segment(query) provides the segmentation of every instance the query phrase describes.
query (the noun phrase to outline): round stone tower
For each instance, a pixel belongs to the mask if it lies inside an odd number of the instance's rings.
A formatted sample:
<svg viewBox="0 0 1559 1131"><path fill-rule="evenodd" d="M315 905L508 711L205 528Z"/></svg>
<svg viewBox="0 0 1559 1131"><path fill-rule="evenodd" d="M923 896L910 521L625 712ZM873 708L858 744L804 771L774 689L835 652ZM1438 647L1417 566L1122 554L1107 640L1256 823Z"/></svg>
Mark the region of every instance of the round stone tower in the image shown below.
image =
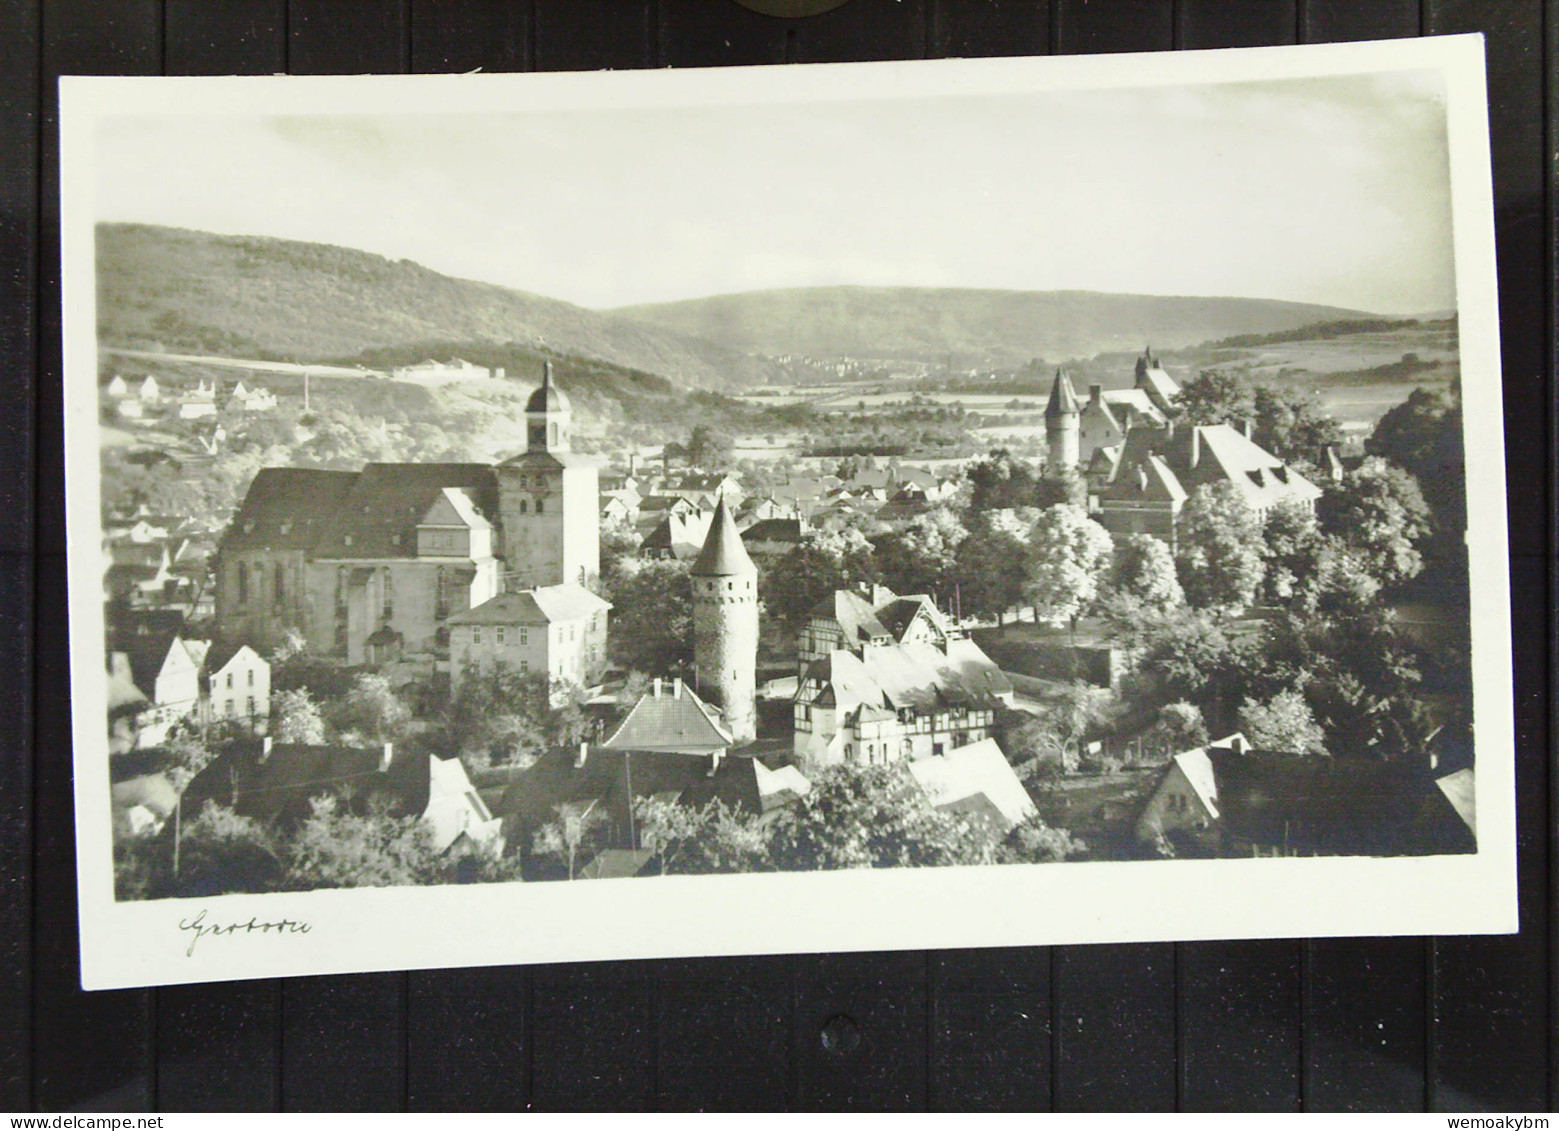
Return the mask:
<svg viewBox="0 0 1559 1131"><path fill-rule="evenodd" d="M694 645L698 694L722 707L726 727L732 732L736 746L750 743L756 738L756 660L759 632L757 569L745 549L723 497L717 503L707 538L692 568Z"/></svg>
<svg viewBox="0 0 1559 1131"><path fill-rule="evenodd" d="M1069 376L1064 370L1058 368L1045 413L1046 434L1048 447L1047 470L1052 476L1076 469L1080 461L1080 417L1081 409Z"/></svg>

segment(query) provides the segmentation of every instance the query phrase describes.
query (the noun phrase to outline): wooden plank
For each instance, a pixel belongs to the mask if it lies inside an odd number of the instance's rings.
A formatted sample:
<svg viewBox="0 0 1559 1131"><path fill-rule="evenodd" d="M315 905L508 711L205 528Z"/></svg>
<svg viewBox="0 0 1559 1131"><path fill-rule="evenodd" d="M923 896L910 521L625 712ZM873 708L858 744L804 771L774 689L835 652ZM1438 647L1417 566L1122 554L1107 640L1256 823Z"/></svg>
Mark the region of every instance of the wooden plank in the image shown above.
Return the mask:
<svg viewBox="0 0 1559 1131"><path fill-rule="evenodd" d="M1183 945L1180 949L1181 1106L1182 1110L1248 1112L1301 1110L1301 967L1299 943L1289 941L1218 941Z"/></svg>
<svg viewBox="0 0 1559 1131"><path fill-rule="evenodd" d="M1203 49L1277 45L1296 42L1298 31L1297 0L1249 0L1237 5L1215 0L1181 0L1177 7L1177 43L1184 49Z"/></svg>
<svg viewBox="0 0 1559 1131"><path fill-rule="evenodd" d="M1435 1110L1535 1110L1548 1106L1549 937L1546 842L1546 765L1550 752L1548 675L1544 658L1550 630L1547 618L1518 614L1514 619L1513 651L1516 658L1518 875L1522 893L1519 935L1441 938L1434 945L1429 1105ZM1517 558L1512 567L1512 606L1517 610L1546 607L1547 561Z"/></svg>
<svg viewBox="0 0 1559 1131"><path fill-rule="evenodd" d="M289 979L282 984L281 1108L288 1111L395 1111L404 1109L407 1078L404 994L405 974L378 973Z"/></svg>
<svg viewBox="0 0 1559 1131"><path fill-rule="evenodd" d="M1175 1039L1175 947L1167 943L1132 943L1103 946L1056 947L1051 959L1055 964L1056 1036L1054 1097L1056 1111L1174 1111L1177 1098Z"/></svg>
<svg viewBox="0 0 1559 1131"><path fill-rule="evenodd" d="M659 58L665 66L679 67L776 64L784 61L787 22L749 10L727 0L681 0L659 5Z"/></svg>
<svg viewBox="0 0 1559 1131"><path fill-rule="evenodd" d="M532 1012L531 1099L534 1110L568 1111L591 1110L649 1110L655 1105L657 1062L651 963L612 962L537 968Z"/></svg>
<svg viewBox="0 0 1559 1131"><path fill-rule="evenodd" d="M1304 1046L1305 1110L1332 1112L1376 1112L1424 1110L1426 1092L1426 941L1420 938L1319 939L1307 944Z"/></svg>
<svg viewBox="0 0 1559 1131"><path fill-rule="evenodd" d="M264 981L166 987L158 992L155 1057L157 1106L163 1111L273 1111L278 1105L279 983Z"/></svg>
<svg viewBox="0 0 1559 1131"><path fill-rule="evenodd" d="M723 1110L782 1111L790 1104L791 995L790 966L783 957L680 960L656 964L654 977L656 1018L657 1108L667 1111Z"/></svg>
<svg viewBox="0 0 1559 1131"><path fill-rule="evenodd" d="M1079 0L1057 0L1055 15L1055 49L1062 54L1081 54L1164 50L1174 46L1174 5L1172 0L1116 0L1108 5Z"/></svg>
<svg viewBox="0 0 1559 1131"><path fill-rule="evenodd" d="M1477 31L1485 33L1495 202L1503 372L1516 669L1518 866L1521 889L1521 933L1514 937L1441 939L1435 945L1430 1105L1435 1108L1532 1109L1548 1103L1549 944L1546 794L1551 745L1546 661L1551 621L1521 613L1548 606L1546 557L1553 551L1547 528L1552 487L1547 420L1551 355L1544 329L1552 311L1547 253L1538 237L1548 221L1545 198L1548 168L1540 107L1544 93L1543 12L1535 5L1504 0L1486 3L1434 0L1426 8L1427 30L1437 34Z"/></svg>
<svg viewBox="0 0 1559 1131"><path fill-rule="evenodd" d="M288 0L287 19L288 42L287 69L292 74L379 74L400 73L409 69L408 0Z"/></svg>
<svg viewBox="0 0 1559 1131"><path fill-rule="evenodd" d="M152 993L142 990L87 994L80 989L69 706L64 541L64 501L58 243L57 77L62 74L155 74L161 69L161 7L157 0L51 0L42 11L42 75L41 220L38 249L39 365L35 389L37 542L35 658L35 850L33 1046L34 1103L44 1110L149 1108L155 1103L150 1072Z"/></svg>
<svg viewBox="0 0 1559 1131"><path fill-rule="evenodd" d="M1043 1111L1051 1108L1052 1044L1051 951L1045 947L941 952L931 956L932 1049L930 1062L929 1106L936 1110Z"/></svg>
<svg viewBox="0 0 1559 1131"><path fill-rule="evenodd" d="M279 1102L277 1060L280 1037L280 984L275 980L166 987L157 991L156 1092L159 1109L173 1111L273 1111ZM285 69L286 48L284 0L166 0L164 15L165 71L182 75L267 74Z"/></svg>
<svg viewBox="0 0 1559 1131"><path fill-rule="evenodd" d="M0 977L13 991L0 998L0 1105L13 1112L32 1109L32 1056L31 1049L33 850L32 696L33 572L33 394L37 378L39 221L39 169L41 14L38 0L0 6L0 41L12 46L0 78L0 202L0 371L8 375L0 385L0 608L0 669L11 674L0 689L0 870L0 921L8 925L0 935Z"/></svg>
<svg viewBox="0 0 1559 1131"><path fill-rule="evenodd" d="M165 37L166 73L177 75L272 74L286 70L286 0L165 0Z"/></svg>
<svg viewBox="0 0 1559 1131"><path fill-rule="evenodd" d="M433 73L462 73L478 70L495 73L530 70L530 7L507 0L410 0L410 71Z"/></svg>
<svg viewBox="0 0 1559 1131"><path fill-rule="evenodd" d="M536 70L636 69L657 65L655 54L657 25L654 3L643 0L535 0L534 61Z"/></svg>
<svg viewBox="0 0 1559 1131"><path fill-rule="evenodd" d="M990 57L1046 54L1050 49L1051 26L1050 4L1040 0L939 0L931 8L930 55L941 57Z"/></svg>
<svg viewBox="0 0 1559 1131"><path fill-rule="evenodd" d="M837 1111L920 1111L927 1106L928 997L926 955L916 952L801 956L795 959L794 1061L796 1076L795 1106L802 1110Z"/></svg>
<svg viewBox="0 0 1559 1131"><path fill-rule="evenodd" d="M1411 37L1420 35L1421 17L1419 0L1300 0L1300 42L1340 42Z"/></svg>
<svg viewBox="0 0 1559 1131"><path fill-rule="evenodd" d="M522 1110L528 1106L527 1058L531 1049L526 1025L531 973L515 966L411 973L409 979L406 1070L408 1110L432 1112Z"/></svg>
<svg viewBox="0 0 1559 1131"><path fill-rule="evenodd" d="M928 45L929 20L926 0L851 0L847 4L826 13L792 22L787 31L787 62L840 62L917 58L925 56Z"/></svg>

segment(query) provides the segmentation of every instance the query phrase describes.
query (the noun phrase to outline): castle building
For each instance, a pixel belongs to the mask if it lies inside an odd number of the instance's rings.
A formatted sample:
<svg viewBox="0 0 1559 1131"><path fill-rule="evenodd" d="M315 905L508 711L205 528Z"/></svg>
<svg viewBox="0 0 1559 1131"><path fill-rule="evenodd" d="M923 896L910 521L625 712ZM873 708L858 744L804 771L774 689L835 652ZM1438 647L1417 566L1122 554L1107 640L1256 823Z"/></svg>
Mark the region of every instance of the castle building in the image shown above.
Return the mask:
<svg viewBox="0 0 1559 1131"><path fill-rule="evenodd" d="M798 643L799 679L794 705L794 749L796 756L821 765L842 763L880 764L940 756L988 738L998 702L1012 702L1012 683L974 641L955 631L926 595L901 597L878 585L869 597L847 590L837 591L814 609Z"/></svg>
<svg viewBox="0 0 1559 1131"><path fill-rule="evenodd" d="M1047 468L1052 475L1077 468L1082 461L1080 453L1080 423L1081 411L1070 377L1064 370L1058 369L1054 380L1045 412L1045 424L1047 443Z"/></svg>
<svg viewBox="0 0 1559 1131"><path fill-rule="evenodd" d="M1162 427L1143 426L1130 429L1117 459L1097 459L1089 468L1089 493L1094 517L1113 535L1142 533L1156 536L1173 546L1180 512L1188 496L1202 485L1223 482L1232 483L1248 506L1263 520L1275 505L1296 504L1311 508L1322 491L1279 458L1254 443L1247 433L1229 425L1179 425L1172 420Z"/></svg>
<svg viewBox="0 0 1559 1131"><path fill-rule="evenodd" d="M547 362L542 383L526 402L527 449L498 466L499 510L507 589L531 588L563 584L588 584L599 575L599 485L597 468L571 452L572 412L567 396L552 381L552 364Z"/></svg>
<svg viewBox="0 0 1559 1131"><path fill-rule="evenodd" d="M699 695L715 700L723 712L723 721L737 746L752 742L756 736L756 663L759 629L757 569L744 546L723 497L717 503L708 534L690 572L692 578L695 667Z"/></svg>

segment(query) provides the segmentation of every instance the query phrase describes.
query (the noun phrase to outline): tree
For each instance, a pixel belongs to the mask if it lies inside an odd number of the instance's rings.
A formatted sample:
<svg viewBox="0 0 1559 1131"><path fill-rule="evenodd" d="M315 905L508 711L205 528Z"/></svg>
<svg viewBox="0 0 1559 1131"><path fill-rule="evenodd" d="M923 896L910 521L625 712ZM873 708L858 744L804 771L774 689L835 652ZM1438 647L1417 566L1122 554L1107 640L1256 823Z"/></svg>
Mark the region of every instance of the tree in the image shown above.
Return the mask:
<svg viewBox="0 0 1559 1131"><path fill-rule="evenodd" d="M540 827L534 835L533 850L537 854L552 857L565 866L569 880L574 880L579 857L598 839L599 827L605 822L605 813L597 808L598 800L593 800L587 804L565 803L554 807L555 820Z"/></svg>
<svg viewBox="0 0 1559 1131"><path fill-rule="evenodd" d="M700 835L692 845L686 863L677 870L699 873L733 873L772 870L771 831L763 816L727 806L721 799L716 798L703 809L704 823Z"/></svg>
<svg viewBox="0 0 1559 1131"><path fill-rule="evenodd" d="M1297 690L1289 689L1278 693L1264 703L1249 698L1245 699L1238 713L1239 729L1256 749L1299 755L1323 755L1327 753L1324 731L1316 721L1303 695Z"/></svg>
<svg viewBox="0 0 1559 1131"><path fill-rule="evenodd" d="M1004 614L1022 599L1027 551L1026 542L1002 523L983 521L956 549L954 572L959 614L993 618L1002 626Z"/></svg>
<svg viewBox="0 0 1559 1131"><path fill-rule="evenodd" d="M197 814L184 814L178 824L177 872L168 876L171 893L183 897L206 897L232 892L259 892L270 890L280 879L282 867L275 841L263 824L208 799Z"/></svg>
<svg viewBox="0 0 1559 1131"><path fill-rule="evenodd" d="M1424 565L1417 544L1431 532L1430 512L1414 475L1377 457L1369 457L1335 489L1325 493L1317 505L1322 528L1345 542L1385 588L1394 587L1418 575Z"/></svg>
<svg viewBox="0 0 1559 1131"><path fill-rule="evenodd" d="M1312 392L1292 387L1280 388L1259 384L1253 390L1253 442L1286 461L1302 461L1315 464L1323 447L1340 443L1344 439L1341 425L1325 411L1318 397Z"/></svg>
<svg viewBox="0 0 1559 1131"><path fill-rule="evenodd" d="M1089 609L1098 597L1103 580L1110 565L1113 545L1110 535L1081 508L1068 504L1061 504L1042 511L1029 540L1024 596L1035 608L1037 617L1055 624L1067 623L1075 630L1076 619Z"/></svg>
<svg viewBox="0 0 1559 1131"><path fill-rule="evenodd" d="M792 631L799 631L815 606L836 591L879 579L871 544L858 530L823 531L814 529L804 535L802 542L777 561L771 568L766 579L765 601L772 613Z"/></svg>
<svg viewBox="0 0 1559 1131"><path fill-rule="evenodd" d="M387 676L376 672L365 672L357 675L348 694L334 706L330 713L334 729L345 738L379 743L399 739L411 717L410 710L394 691Z"/></svg>
<svg viewBox="0 0 1559 1131"><path fill-rule="evenodd" d="M343 806L335 796L321 796L311 800L311 811L285 849L287 886L302 889L314 888L403 886L435 882L442 874L439 854L434 848L431 828L417 816L398 816L382 798L370 798L365 812L357 813Z"/></svg>
<svg viewBox="0 0 1559 1131"><path fill-rule="evenodd" d="M969 465L965 474L971 488L969 508L971 517L985 511L1034 506L1037 482L1033 470L1026 464L1014 458L1008 450L1001 449Z"/></svg>
<svg viewBox="0 0 1559 1131"><path fill-rule="evenodd" d="M707 469L723 469L731 464L734 453L734 441L728 434L708 424L698 424L692 429L687 446L687 457L690 464Z"/></svg>
<svg viewBox="0 0 1559 1131"><path fill-rule="evenodd" d="M938 507L916 517L904 529L884 535L876 541L877 565L883 582L897 592L941 594L950 588L955 574L957 549L968 536L968 532L951 511L944 507Z"/></svg>
<svg viewBox="0 0 1559 1131"><path fill-rule="evenodd" d="M1384 458L1416 476L1440 523L1454 533L1463 530L1466 520L1465 477L1462 408L1455 386L1450 391L1440 392L1421 387L1413 389L1406 401L1385 412L1364 444L1367 454Z"/></svg>
<svg viewBox="0 0 1559 1131"><path fill-rule="evenodd" d="M847 763L824 770L813 779L811 791L794 806L782 812L773 829L773 852L776 866L784 870L802 870L993 863L998 841L989 825L937 809L902 763L875 766Z"/></svg>
<svg viewBox="0 0 1559 1131"><path fill-rule="evenodd" d="M1292 502L1278 504L1268 513L1262 532L1265 551L1265 567L1261 589L1262 599L1269 604L1288 605L1315 591L1321 575L1322 561L1327 545L1310 508Z"/></svg>
<svg viewBox="0 0 1559 1131"><path fill-rule="evenodd" d="M550 745L576 745L588 724L569 688L558 699L545 672L518 672L500 663L488 669L465 671L445 718L445 732L449 742L471 766L481 767L492 762L526 764Z"/></svg>
<svg viewBox="0 0 1559 1131"><path fill-rule="evenodd" d="M1051 863L1060 862L1087 850L1087 845L1063 828L1054 828L1048 825L1037 815L1032 815L1008 832L997 857L1004 863Z"/></svg>
<svg viewBox="0 0 1559 1131"><path fill-rule="evenodd" d="M1145 753L1164 758L1205 745L1209 737L1201 710L1193 704L1179 699L1161 707L1153 724L1142 736L1142 747Z"/></svg>
<svg viewBox="0 0 1559 1131"><path fill-rule="evenodd" d="M1115 594L1132 599L1142 607L1159 612L1167 611L1183 603L1184 595L1177 577L1173 555L1167 544L1160 539L1147 534L1127 534L1114 542L1115 554L1110 580L1110 589Z"/></svg>
<svg viewBox="0 0 1559 1131"><path fill-rule="evenodd" d="M624 559L609 583L613 607L609 647L616 662L630 669L666 672L684 667L692 661L692 586L688 562Z"/></svg>
<svg viewBox="0 0 1559 1131"><path fill-rule="evenodd" d="M1244 421L1252 416L1255 404L1253 391L1243 375L1216 369L1210 369L1187 381L1173 400L1186 423L1194 425L1209 425Z"/></svg>
<svg viewBox="0 0 1559 1131"><path fill-rule="evenodd" d="M326 728L323 714L306 688L276 692L271 699L270 732L275 742L311 745L322 745L326 740Z"/></svg>
<svg viewBox="0 0 1559 1131"><path fill-rule="evenodd" d="M1178 521L1176 564L1186 599L1193 607L1228 612L1240 612L1253 601L1262 578L1264 547L1260 522L1234 484L1222 481L1199 486L1185 502Z"/></svg>
<svg viewBox="0 0 1559 1131"><path fill-rule="evenodd" d="M654 854L663 875L674 870L679 858L706 832L713 813L706 809L696 809L682 804L673 797L647 796L633 799L633 812L636 820L639 847Z"/></svg>

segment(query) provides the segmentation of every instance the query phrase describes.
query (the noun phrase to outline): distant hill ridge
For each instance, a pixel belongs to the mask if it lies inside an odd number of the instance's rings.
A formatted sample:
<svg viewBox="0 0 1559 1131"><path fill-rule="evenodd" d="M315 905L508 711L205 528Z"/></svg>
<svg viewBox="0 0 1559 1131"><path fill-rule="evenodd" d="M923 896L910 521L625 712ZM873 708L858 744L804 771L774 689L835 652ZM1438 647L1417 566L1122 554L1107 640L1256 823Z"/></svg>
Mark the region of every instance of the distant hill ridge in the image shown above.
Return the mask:
<svg viewBox="0 0 1559 1131"><path fill-rule="evenodd" d="M611 313L714 342L731 350L777 356L800 354L819 358L852 357L944 362L951 354L955 364L1018 366L1037 356L1054 361L1152 345L1172 350L1238 335L1278 333L1317 323L1370 317L1369 313L1327 306L1266 299L1158 296L1075 291L1040 292L949 288L832 286L744 292L675 302L621 307Z"/></svg>
<svg viewBox="0 0 1559 1131"><path fill-rule="evenodd" d="M264 237L224 235L154 225L105 223L97 226L99 334L107 344L273 360L324 361L425 341L524 344L553 355L581 357L699 387L724 388L772 378L763 362L674 331L509 288L446 276L413 262L337 246Z"/></svg>

